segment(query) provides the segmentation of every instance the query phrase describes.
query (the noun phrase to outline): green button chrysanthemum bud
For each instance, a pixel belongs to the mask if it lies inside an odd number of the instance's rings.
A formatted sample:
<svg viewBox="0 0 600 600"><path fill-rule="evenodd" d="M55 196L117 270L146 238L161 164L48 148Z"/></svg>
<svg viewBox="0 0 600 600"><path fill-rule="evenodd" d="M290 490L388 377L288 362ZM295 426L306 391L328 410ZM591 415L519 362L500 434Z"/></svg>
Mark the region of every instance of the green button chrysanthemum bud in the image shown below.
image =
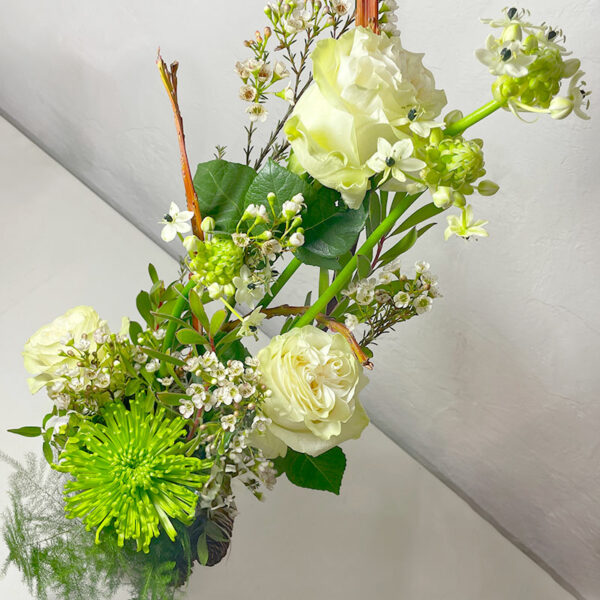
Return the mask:
<svg viewBox="0 0 600 600"><path fill-rule="evenodd" d="M469 194L473 193L472 183L485 175L486 171L484 167L484 157L482 149L483 144L482 140L466 140L461 136L444 138L439 142L433 135L430 139L430 145L425 148L425 161L427 165L423 173L423 178L431 188L448 187L463 194Z"/></svg>
<svg viewBox="0 0 600 600"><path fill-rule="evenodd" d="M200 490L208 479L212 462L185 456L185 421L179 417L170 417L163 408L149 412L139 401L133 401L129 410L122 403L112 403L101 413L106 424L85 421L76 435L70 438L55 469L71 474L74 479L65 485L65 508L68 518L81 518L88 529L97 528L95 541L99 542L102 530L108 527L116 534L119 547L128 539L136 540L138 550L149 551L150 541L159 535L161 527L173 541L177 533L170 519L175 519L189 525L193 521L198 496L195 490Z"/></svg>
<svg viewBox="0 0 600 600"><path fill-rule="evenodd" d="M218 236L209 241L201 242L198 246L197 253L190 263L190 268L193 274L192 278L207 288L213 285L213 289L230 290L233 278L238 276L243 263L243 249L234 244L231 238Z"/></svg>

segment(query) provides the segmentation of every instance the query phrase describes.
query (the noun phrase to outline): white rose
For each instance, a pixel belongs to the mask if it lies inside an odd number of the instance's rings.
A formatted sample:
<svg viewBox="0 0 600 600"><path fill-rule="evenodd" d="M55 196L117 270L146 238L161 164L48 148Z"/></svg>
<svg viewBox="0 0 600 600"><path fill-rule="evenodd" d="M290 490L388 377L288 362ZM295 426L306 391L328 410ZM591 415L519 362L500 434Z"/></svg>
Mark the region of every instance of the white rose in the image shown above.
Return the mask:
<svg viewBox="0 0 600 600"><path fill-rule="evenodd" d="M257 357L264 382L273 394L262 405L263 414L271 420L264 435L258 436L255 444L271 456L285 455L288 446L294 450L316 456L349 439L357 439L370 421L358 399L358 392L369 382L345 338L340 334L331 335L312 326L304 326L273 338L269 344L258 353Z"/></svg>
<svg viewBox="0 0 600 600"><path fill-rule="evenodd" d="M370 178L374 173L366 164L376 151L378 138L383 138L392 143L410 136L410 116L426 123L437 117L446 103L445 92L435 89L433 74L422 65L422 55L409 52L402 48L399 38L375 34L366 28L355 28L339 38L320 41L312 55L315 82L300 99L284 129L292 146L295 158L307 172L325 186L338 190L349 207L358 208L363 200Z"/></svg>
<svg viewBox="0 0 600 600"><path fill-rule="evenodd" d="M94 309L87 306L80 306L72 309L40 329L29 339L25 345L23 353L25 367L34 377L27 379L31 393L35 393L47 384L58 377L58 372L61 367L77 367L77 359L61 356L60 352L68 349L64 344L72 337L77 343L85 333L91 343L90 347L92 351L96 345L93 335L98 328L106 326Z"/></svg>

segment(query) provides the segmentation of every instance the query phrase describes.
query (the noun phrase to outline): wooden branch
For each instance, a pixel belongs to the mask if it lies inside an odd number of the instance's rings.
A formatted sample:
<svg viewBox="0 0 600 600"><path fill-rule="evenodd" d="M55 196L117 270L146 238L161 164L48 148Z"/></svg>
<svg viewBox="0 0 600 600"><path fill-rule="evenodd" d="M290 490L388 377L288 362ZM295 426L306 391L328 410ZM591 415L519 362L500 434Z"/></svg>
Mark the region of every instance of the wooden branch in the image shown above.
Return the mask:
<svg viewBox="0 0 600 600"><path fill-rule="evenodd" d="M199 208L197 196L194 186L186 149L183 122L178 103L177 94L177 78L178 62L172 62L169 68L162 58L159 50L156 62L162 80L172 105L178 137L180 150L182 175L183 177L188 211L193 212L192 225L193 232L200 240L205 239L201 226L202 217Z"/></svg>
<svg viewBox="0 0 600 600"><path fill-rule="evenodd" d="M354 336L347 327L324 314L318 314L314 319L332 331L339 333L345 337L357 358L363 367L372 370L373 365ZM308 310L309 306L297 306L283 305L278 307L262 309L261 312L268 319L280 316L295 316L303 314ZM236 320L227 323L223 329L225 331L231 331L240 325L240 321Z"/></svg>

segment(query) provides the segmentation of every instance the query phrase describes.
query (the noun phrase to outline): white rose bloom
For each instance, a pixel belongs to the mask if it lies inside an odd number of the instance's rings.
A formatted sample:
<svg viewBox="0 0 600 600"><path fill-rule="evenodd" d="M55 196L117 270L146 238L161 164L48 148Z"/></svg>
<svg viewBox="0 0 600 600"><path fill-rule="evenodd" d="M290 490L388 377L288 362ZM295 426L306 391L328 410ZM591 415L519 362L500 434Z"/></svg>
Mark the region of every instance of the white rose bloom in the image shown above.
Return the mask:
<svg viewBox="0 0 600 600"><path fill-rule="evenodd" d="M269 456L285 455L288 446L294 450L316 456L349 439L357 439L370 421L358 399L358 393L368 382L362 368L342 334L331 335L311 325L292 330L271 340L270 344L258 353L259 368L264 382L272 393L266 398L262 407L264 415L271 420L264 435L254 437L253 442Z"/></svg>
<svg viewBox="0 0 600 600"><path fill-rule="evenodd" d="M434 75L422 65L422 55L403 50L399 39L375 34L366 28L356 28L346 33L339 40L331 39L320 41L312 55L315 82L299 100L285 128L296 158L303 168L323 185L338 190L349 207L358 208L363 200L370 177L375 173L366 163L377 151L377 143L380 137L392 143L410 137L409 113L418 114L418 120L429 122L437 117L446 103L445 92L435 89Z"/></svg>
<svg viewBox="0 0 600 600"><path fill-rule="evenodd" d="M77 344L85 334L90 342L91 351L95 350L96 343L94 339L94 334L97 330L105 325L93 308L86 306L79 306L70 310L47 325L38 330L25 344L23 354L25 367L34 377L27 379L31 393L35 393L47 384L58 378L61 369L77 367L78 359L60 356L60 352L66 351L65 341L73 338Z"/></svg>

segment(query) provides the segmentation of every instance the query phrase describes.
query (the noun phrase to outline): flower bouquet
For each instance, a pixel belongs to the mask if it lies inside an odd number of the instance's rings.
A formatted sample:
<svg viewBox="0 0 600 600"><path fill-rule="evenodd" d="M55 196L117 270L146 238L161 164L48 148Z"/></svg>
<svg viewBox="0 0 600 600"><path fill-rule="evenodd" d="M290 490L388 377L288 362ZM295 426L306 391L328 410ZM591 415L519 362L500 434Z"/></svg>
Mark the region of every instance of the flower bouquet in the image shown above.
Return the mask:
<svg viewBox="0 0 600 600"><path fill-rule="evenodd" d="M136 296L141 322L125 319L119 332L113 332L91 307L75 307L33 335L23 351L32 393L45 389L53 405L41 424L10 431L42 440L43 459L17 463L11 483L11 508L5 516L4 537L14 563L37 599L55 593L66 599L110 597L121 585L129 586L133 598L172 599L185 586L195 565L215 565L230 548L236 512L235 491L244 485L260 500L282 474L298 486L339 494L346 462L340 443L358 438L370 421L358 397L367 384L376 341L401 323L428 312L440 296L437 279L425 261L403 270L399 259L433 228L442 212L449 211L444 237L486 237L485 220L474 220L470 197L494 195L499 189L486 175L482 139L467 139L465 131L499 109L564 118L572 113L584 119L588 100L578 59L568 57L560 30L529 22L529 13L508 7L497 20L483 20L493 29L478 57L494 77L491 100L467 116L454 109L441 117L447 98L421 60L423 56L403 49L396 27L395 1L358 0L355 12L347 0L275 1L265 7L267 26L245 43L250 56L235 66L249 119L243 162L228 161L224 147L217 147L215 159L198 165L194 177L189 166L177 93L177 63L156 62L175 115L187 204L183 211L173 202L161 221L163 240L182 243L181 277L167 284L150 264L150 288ZM277 304L277 297L302 264L314 269L319 294L295 289L295 305ZM270 100L284 102L285 115L276 122L264 148L255 148L255 132L267 119ZM279 319L280 333L256 352L257 331L264 319Z"/></svg>

